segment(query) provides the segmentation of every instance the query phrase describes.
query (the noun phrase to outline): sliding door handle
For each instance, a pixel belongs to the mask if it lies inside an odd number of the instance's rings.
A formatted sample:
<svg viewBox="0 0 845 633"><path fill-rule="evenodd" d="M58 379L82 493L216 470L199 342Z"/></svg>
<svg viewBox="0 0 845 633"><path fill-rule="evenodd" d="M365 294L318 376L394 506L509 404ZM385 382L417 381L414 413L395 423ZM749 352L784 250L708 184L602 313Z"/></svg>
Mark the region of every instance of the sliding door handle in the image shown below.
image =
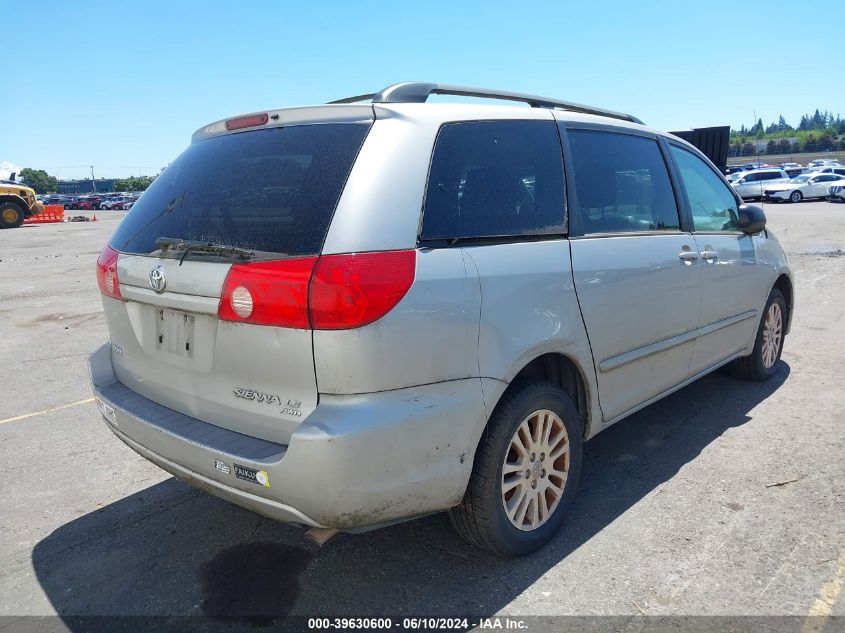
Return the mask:
<svg viewBox="0 0 845 633"><path fill-rule="evenodd" d="M718 252L713 250L704 250L700 252L702 259L708 262L715 262L718 258Z"/></svg>

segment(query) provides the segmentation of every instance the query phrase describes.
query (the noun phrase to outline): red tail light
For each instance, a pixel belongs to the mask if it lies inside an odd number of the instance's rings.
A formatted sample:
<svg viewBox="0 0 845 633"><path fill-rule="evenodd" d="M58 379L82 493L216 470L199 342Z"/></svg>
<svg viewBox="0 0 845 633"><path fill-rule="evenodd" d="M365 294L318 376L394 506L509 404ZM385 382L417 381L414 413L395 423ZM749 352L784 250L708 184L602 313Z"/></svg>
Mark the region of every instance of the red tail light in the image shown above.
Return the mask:
<svg viewBox="0 0 845 633"><path fill-rule="evenodd" d="M224 284L218 311L219 318L225 320L286 327L309 328L308 303L308 285L317 257L309 257L257 262L232 265Z"/></svg>
<svg viewBox="0 0 845 633"><path fill-rule="evenodd" d="M311 282L310 299L310 310L313 329L344 329L360 327L379 319L396 306L409 290L414 280L416 250L406 250L322 256L319 260Z"/></svg>
<svg viewBox="0 0 845 633"><path fill-rule="evenodd" d="M106 245L97 260L97 279L100 290L104 295L119 299L122 298L120 290L117 272L117 268L118 252Z"/></svg>
<svg viewBox="0 0 845 633"><path fill-rule="evenodd" d="M225 282L218 310L219 319L224 320L285 327L324 329L352 329L376 321L396 306L409 290L414 281L416 251L407 250L307 257L232 265Z"/></svg>

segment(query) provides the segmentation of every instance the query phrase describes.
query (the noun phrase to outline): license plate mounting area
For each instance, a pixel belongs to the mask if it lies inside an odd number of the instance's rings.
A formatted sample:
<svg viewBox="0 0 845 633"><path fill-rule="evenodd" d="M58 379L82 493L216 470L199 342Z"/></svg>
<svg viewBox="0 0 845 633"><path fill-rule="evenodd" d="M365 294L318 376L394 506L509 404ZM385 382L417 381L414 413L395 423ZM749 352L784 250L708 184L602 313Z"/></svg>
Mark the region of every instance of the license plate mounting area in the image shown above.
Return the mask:
<svg viewBox="0 0 845 633"><path fill-rule="evenodd" d="M194 356L194 338L195 316L187 313L165 309L158 309L156 315L156 348L162 351L185 356Z"/></svg>

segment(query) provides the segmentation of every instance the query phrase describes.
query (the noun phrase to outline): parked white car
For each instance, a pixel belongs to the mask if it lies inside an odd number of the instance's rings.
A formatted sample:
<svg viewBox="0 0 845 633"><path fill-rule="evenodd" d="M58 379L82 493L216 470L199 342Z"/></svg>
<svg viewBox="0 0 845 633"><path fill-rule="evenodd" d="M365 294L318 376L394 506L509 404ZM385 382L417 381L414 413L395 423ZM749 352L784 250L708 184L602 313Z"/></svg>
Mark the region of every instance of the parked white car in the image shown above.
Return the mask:
<svg viewBox="0 0 845 633"><path fill-rule="evenodd" d="M762 198L764 189L771 184L783 182L789 182L790 178L784 170L779 168L765 168L740 173L735 175L731 184L738 194L744 199L758 199Z"/></svg>
<svg viewBox="0 0 845 633"><path fill-rule="evenodd" d="M845 202L845 183L838 184L838 181L828 188L828 200L836 202Z"/></svg>
<svg viewBox="0 0 845 633"><path fill-rule="evenodd" d="M841 166L841 162L837 159L816 159L809 162L808 165L809 168L817 169L821 167L828 166Z"/></svg>
<svg viewBox="0 0 845 633"><path fill-rule="evenodd" d="M801 175L785 183L778 183L767 185L764 191L764 199L768 201L787 201L797 203L809 198L823 198L829 195L829 188L835 183L845 185L845 177L831 173L816 173Z"/></svg>
<svg viewBox="0 0 845 633"><path fill-rule="evenodd" d="M99 207L104 210L111 210L116 208L127 209L126 205L130 203L134 203L134 199L128 196L120 196L101 202Z"/></svg>
<svg viewBox="0 0 845 633"><path fill-rule="evenodd" d="M845 166L841 165L831 165L818 168L812 171L816 173L831 173L836 174L842 177L845 177Z"/></svg>

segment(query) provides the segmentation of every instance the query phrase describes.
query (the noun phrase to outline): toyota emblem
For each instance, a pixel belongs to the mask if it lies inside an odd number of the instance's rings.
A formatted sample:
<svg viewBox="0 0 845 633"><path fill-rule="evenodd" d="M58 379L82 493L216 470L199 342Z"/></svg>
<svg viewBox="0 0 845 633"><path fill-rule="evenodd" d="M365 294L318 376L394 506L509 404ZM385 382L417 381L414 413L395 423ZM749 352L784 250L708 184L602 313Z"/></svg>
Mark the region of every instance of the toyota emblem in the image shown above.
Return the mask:
<svg viewBox="0 0 845 633"><path fill-rule="evenodd" d="M149 278L150 287L157 293L161 293L165 290L166 284L166 277L164 271L161 266L157 266L150 271Z"/></svg>

